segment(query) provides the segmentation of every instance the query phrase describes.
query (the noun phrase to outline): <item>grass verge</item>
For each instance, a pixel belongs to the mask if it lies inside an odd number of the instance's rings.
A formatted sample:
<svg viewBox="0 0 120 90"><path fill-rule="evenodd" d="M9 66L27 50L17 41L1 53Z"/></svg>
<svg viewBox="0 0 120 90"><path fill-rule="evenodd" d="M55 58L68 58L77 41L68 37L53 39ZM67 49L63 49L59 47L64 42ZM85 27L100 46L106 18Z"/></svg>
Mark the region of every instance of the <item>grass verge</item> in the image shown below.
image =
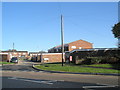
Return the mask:
<svg viewBox="0 0 120 90"><path fill-rule="evenodd" d="M119 69L120 68L120 64L94 64L90 65L82 65L85 66L98 67L108 68L112 68L115 69L113 68Z"/></svg>
<svg viewBox="0 0 120 90"><path fill-rule="evenodd" d="M61 71L66 72L71 72L84 73L101 73L114 74L118 74L120 71L120 70L104 69L100 68L96 68L84 67L76 66L64 65L62 68L61 64L44 64L40 65L35 65L36 68L44 70L56 71L60 71L63 72Z"/></svg>
<svg viewBox="0 0 120 90"><path fill-rule="evenodd" d="M15 63L8 62L4 62L0 61L0 64L13 64Z"/></svg>

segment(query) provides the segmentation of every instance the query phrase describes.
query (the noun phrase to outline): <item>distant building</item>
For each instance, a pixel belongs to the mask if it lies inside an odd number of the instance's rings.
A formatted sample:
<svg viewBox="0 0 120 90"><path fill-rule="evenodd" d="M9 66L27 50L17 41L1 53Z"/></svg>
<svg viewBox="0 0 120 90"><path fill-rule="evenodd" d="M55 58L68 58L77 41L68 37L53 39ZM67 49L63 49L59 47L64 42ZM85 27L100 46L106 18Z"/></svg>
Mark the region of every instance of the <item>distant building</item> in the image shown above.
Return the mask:
<svg viewBox="0 0 120 90"><path fill-rule="evenodd" d="M64 51L71 51L77 49L89 49L93 48L93 44L89 42L82 40L78 40L67 44L64 44ZM61 48L62 50L62 46L60 45L58 46L56 46L48 50L48 53L61 53L62 52Z"/></svg>
<svg viewBox="0 0 120 90"><path fill-rule="evenodd" d="M28 51L18 51L14 49L15 50L2 51L0 52L1 58L1 59L5 61L8 60L9 60L13 57L18 57L18 58L22 57L27 58L28 56Z"/></svg>
<svg viewBox="0 0 120 90"><path fill-rule="evenodd" d="M40 53L38 52L29 52L29 56L34 57L38 55Z"/></svg>

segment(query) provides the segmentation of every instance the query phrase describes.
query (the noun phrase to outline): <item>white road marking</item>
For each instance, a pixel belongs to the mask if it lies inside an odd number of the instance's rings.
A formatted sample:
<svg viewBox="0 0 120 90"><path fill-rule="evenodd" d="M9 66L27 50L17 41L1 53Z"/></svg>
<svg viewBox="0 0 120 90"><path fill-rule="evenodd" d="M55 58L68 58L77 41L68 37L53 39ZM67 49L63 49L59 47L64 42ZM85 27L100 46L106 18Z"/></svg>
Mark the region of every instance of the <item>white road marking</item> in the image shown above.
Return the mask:
<svg viewBox="0 0 120 90"><path fill-rule="evenodd" d="M42 72L44 71L40 71L38 72Z"/></svg>
<svg viewBox="0 0 120 90"><path fill-rule="evenodd" d="M95 84L100 85L111 86L110 84L103 84L97 83ZM120 86L118 85L114 85L115 86ZM112 85L112 86L113 86L113 85Z"/></svg>
<svg viewBox="0 0 120 90"><path fill-rule="evenodd" d="M7 79L10 79L19 80L32 82L45 84L51 84L49 85L54 84L51 82L58 82L56 81L40 81L32 80L22 79L14 77L10 78Z"/></svg>
<svg viewBox="0 0 120 90"><path fill-rule="evenodd" d="M7 78L10 79L17 79L17 77L13 77L11 78Z"/></svg>
<svg viewBox="0 0 120 90"><path fill-rule="evenodd" d="M84 86L82 87L86 89L89 88L106 88L113 87L117 87L113 85L109 86Z"/></svg>

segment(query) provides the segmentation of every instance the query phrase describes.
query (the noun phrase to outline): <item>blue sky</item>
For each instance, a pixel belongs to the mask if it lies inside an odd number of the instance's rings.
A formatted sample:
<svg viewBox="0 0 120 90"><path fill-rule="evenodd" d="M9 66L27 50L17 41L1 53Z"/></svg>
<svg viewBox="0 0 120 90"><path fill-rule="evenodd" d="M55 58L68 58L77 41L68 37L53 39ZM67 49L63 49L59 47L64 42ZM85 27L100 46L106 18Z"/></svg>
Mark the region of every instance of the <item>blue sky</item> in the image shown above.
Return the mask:
<svg viewBox="0 0 120 90"><path fill-rule="evenodd" d="M117 47L117 40L114 36L111 31L114 24L118 22L118 3L116 2L75 2L77 3L69 2L65 3L65 2L61 3L49 2L42 3L44 2L4 2L2 5L2 50L5 50L12 49L12 45L14 41L15 45L15 49L20 50L34 51L38 51L42 50L46 51L51 48L57 45L61 45L61 37L60 28L61 30L60 23L60 17L61 13L63 14L64 18L64 43L67 43L81 39L93 43L93 47L96 48L112 48Z"/></svg>

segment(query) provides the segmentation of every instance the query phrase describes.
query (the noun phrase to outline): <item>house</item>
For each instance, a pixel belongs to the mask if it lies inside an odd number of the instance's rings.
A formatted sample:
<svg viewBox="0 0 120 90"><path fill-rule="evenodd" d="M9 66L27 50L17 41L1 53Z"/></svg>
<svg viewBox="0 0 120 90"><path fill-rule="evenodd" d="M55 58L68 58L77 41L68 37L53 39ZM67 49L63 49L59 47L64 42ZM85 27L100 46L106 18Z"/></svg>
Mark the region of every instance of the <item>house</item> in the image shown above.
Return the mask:
<svg viewBox="0 0 120 90"><path fill-rule="evenodd" d="M29 59L33 61L38 61L38 55L40 55L40 53L38 52L29 52L29 56L30 58Z"/></svg>
<svg viewBox="0 0 120 90"><path fill-rule="evenodd" d="M38 52L29 52L29 56L34 57L38 55L40 53Z"/></svg>
<svg viewBox="0 0 120 90"><path fill-rule="evenodd" d="M44 53L38 54L38 60L45 63L58 62L62 62L62 52L61 54L62 50L61 51L62 47L61 45L58 46L56 46L48 50L48 53ZM93 47L92 43L82 40L78 40L67 44L64 44L64 52L65 50L64 57L64 62L69 59L69 55L70 57L69 53L70 51L78 49L92 49Z"/></svg>
<svg viewBox="0 0 120 90"><path fill-rule="evenodd" d="M11 61L9 60L13 57L23 58L27 58L28 56L28 51L18 51L14 49L11 50L3 51L2 50L0 54L2 57L3 62L4 60L7 61L5 60L9 61Z"/></svg>
<svg viewBox="0 0 120 90"><path fill-rule="evenodd" d="M93 44L89 42L82 40L76 40L78 41L71 42L67 44L64 44L64 51L71 51L77 49L89 49L93 48ZM48 50L48 53L61 53L62 52L61 48L62 50L62 46L60 45L58 46L56 46Z"/></svg>

